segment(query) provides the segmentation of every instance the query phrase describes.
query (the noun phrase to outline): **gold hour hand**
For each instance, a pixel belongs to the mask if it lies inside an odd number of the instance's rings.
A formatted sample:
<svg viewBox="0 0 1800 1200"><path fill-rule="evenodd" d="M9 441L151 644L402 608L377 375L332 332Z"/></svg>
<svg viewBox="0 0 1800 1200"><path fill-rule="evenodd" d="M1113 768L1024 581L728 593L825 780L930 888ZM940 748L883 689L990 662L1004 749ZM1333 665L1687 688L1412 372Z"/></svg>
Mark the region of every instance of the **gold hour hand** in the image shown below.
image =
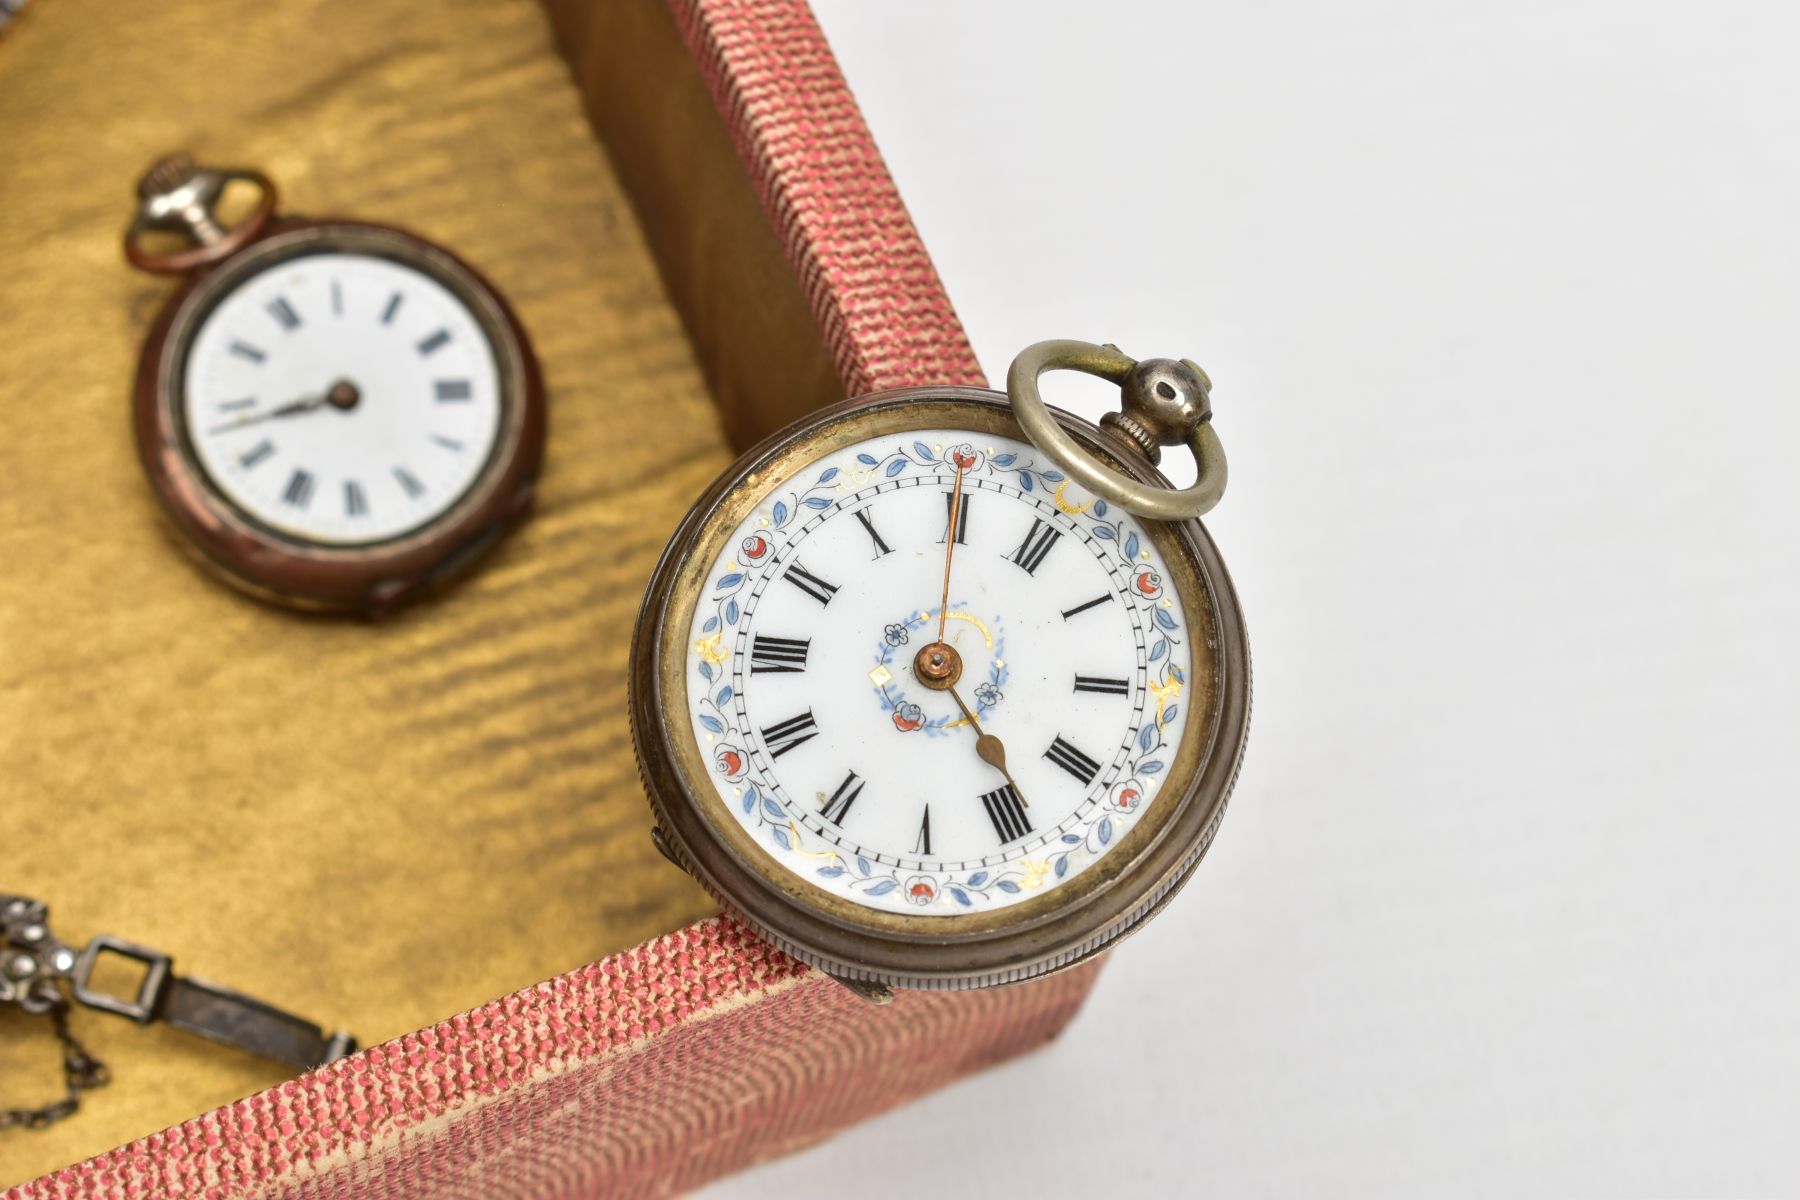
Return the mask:
<svg viewBox="0 0 1800 1200"><path fill-rule="evenodd" d="M983 731L975 714L952 684L948 690L977 735L976 751L979 757L1000 772L1024 806L1030 806L1006 766L1004 745L999 737Z"/></svg>

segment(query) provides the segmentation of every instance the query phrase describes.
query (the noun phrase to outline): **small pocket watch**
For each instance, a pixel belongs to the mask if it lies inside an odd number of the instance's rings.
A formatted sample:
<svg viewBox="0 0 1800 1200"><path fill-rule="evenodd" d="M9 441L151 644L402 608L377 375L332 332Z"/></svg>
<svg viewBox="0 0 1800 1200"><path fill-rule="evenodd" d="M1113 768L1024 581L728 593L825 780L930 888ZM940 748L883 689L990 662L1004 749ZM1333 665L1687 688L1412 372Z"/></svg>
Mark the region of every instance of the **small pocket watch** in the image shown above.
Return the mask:
<svg viewBox="0 0 1800 1200"><path fill-rule="evenodd" d="M1134 360L1113 347L1059 340L1030 347L1011 367L1008 394L964 387L911 388L856 398L808 417L747 452L692 508L655 570L635 631L632 666L633 733L662 851L769 940L878 1001L894 988L971 988L1023 980L1078 963L1138 927L1187 879L1212 839L1238 770L1248 728L1250 676L1245 628L1229 576L1199 517L1220 497L1226 461L1210 420L1210 382L1191 361ZM1124 407L1095 425L1044 406L1036 381L1048 369L1076 369L1120 384ZM1177 492L1155 470L1162 445L1186 444L1198 460L1198 482Z"/></svg>
<svg viewBox="0 0 1800 1200"><path fill-rule="evenodd" d="M135 398L136 439L150 483L172 523L207 566L233 585L262 599L296 608L380 612L428 590L469 566L529 509L542 454L546 410L539 371L526 334L498 292L451 252L401 230L361 222L277 217L275 186L259 171L206 169L178 155L159 163L140 181L138 211L124 239L128 261L147 271L189 275L155 320L140 359ZM256 189L255 207L231 225L219 212L227 188L240 183ZM152 234L178 246L151 249Z"/></svg>

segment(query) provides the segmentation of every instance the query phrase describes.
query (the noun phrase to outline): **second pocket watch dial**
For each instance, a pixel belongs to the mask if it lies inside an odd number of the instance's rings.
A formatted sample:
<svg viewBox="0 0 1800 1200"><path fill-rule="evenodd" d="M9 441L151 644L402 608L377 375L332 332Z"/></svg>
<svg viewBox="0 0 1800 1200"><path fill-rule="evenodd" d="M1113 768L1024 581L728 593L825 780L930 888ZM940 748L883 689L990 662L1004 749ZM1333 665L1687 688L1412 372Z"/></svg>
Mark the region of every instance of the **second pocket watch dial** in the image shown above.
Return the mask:
<svg viewBox="0 0 1800 1200"><path fill-rule="evenodd" d="M898 913L949 916L1016 905L1072 880L1100 862L1151 805L1184 735L1192 648L1178 599L1165 593L1166 565L1135 517L1077 490L1029 444L1003 437L940 428L846 446L776 486L737 528L707 575L688 637L688 715L726 810L785 869L856 904Z"/></svg>
<svg viewBox="0 0 1800 1200"><path fill-rule="evenodd" d="M502 398L496 355L478 319L444 284L411 266L373 255L329 252L293 256L249 277L220 298L200 322L182 373L182 415L195 456L221 493L258 523L301 542L346 546L373 544L405 535L437 519L457 503L480 476L500 435Z"/></svg>

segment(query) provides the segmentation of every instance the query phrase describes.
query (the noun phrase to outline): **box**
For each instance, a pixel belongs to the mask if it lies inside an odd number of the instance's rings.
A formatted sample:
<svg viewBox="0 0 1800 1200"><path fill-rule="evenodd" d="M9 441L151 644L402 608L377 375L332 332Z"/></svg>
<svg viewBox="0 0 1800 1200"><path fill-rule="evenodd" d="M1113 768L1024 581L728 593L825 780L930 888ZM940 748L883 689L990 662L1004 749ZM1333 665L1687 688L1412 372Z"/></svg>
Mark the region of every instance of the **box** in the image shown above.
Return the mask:
<svg viewBox="0 0 1800 1200"><path fill-rule="evenodd" d="M1053 1036L1086 995L1092 968L980 994L907 993L877 1009L714 914L701 891L654 855L625 723L625 652L643 580L688 503L740 447L813 407L876 387L979 381L975 360L811 14L798 0L629 0L419 5L183 0L136 15L126 31L103 0L37 0L0 35L0 88L8 99L4 252L0 503L0 836L10 848L4 887L47 900L66 940L109 931L171 952L179 969L216 979L381 1044L301 1079L170 1030L78 1011L76 1032L113 1066L115 1081L50 1132L0 1134L0 1183L83 1160L19 1188L15 1196L639 1195L675 1192L797 1146ZM126 398L141 337L169 285L126 269L117 250L137 171L174 147L275 175L291 212L395 222L452 247L490 277L520 311L548 375L551 432L538 512L476 575L446 595L380 624L304 619L244 601L195 571L164 535L132 454ZM40 1019L0 1012L0 1105L46 1099L56 1086L55 1045Z"/></svg>

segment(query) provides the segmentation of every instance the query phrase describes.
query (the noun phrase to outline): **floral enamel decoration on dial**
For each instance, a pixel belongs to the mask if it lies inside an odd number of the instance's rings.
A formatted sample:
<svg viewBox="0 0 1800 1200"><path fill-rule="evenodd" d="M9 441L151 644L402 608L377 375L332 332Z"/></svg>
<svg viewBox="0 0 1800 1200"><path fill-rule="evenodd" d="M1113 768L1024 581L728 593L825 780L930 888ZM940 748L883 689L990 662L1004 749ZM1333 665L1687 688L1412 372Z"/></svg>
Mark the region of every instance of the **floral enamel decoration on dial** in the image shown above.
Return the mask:
<svg viewBox="0 0 1800 1200"><path fill-rule="evenodd" d="M785 871L857 905L898 914L951 916L1018 905L1071 882L1106 857L1151 806L1185 734L1193 648L1181 607L1164 591L1168 568L1138 518L1078 488L1029 442L941 427L844 445L776 486L744 517L707 573L687 637L687 711L725 810Z"/></svg>

